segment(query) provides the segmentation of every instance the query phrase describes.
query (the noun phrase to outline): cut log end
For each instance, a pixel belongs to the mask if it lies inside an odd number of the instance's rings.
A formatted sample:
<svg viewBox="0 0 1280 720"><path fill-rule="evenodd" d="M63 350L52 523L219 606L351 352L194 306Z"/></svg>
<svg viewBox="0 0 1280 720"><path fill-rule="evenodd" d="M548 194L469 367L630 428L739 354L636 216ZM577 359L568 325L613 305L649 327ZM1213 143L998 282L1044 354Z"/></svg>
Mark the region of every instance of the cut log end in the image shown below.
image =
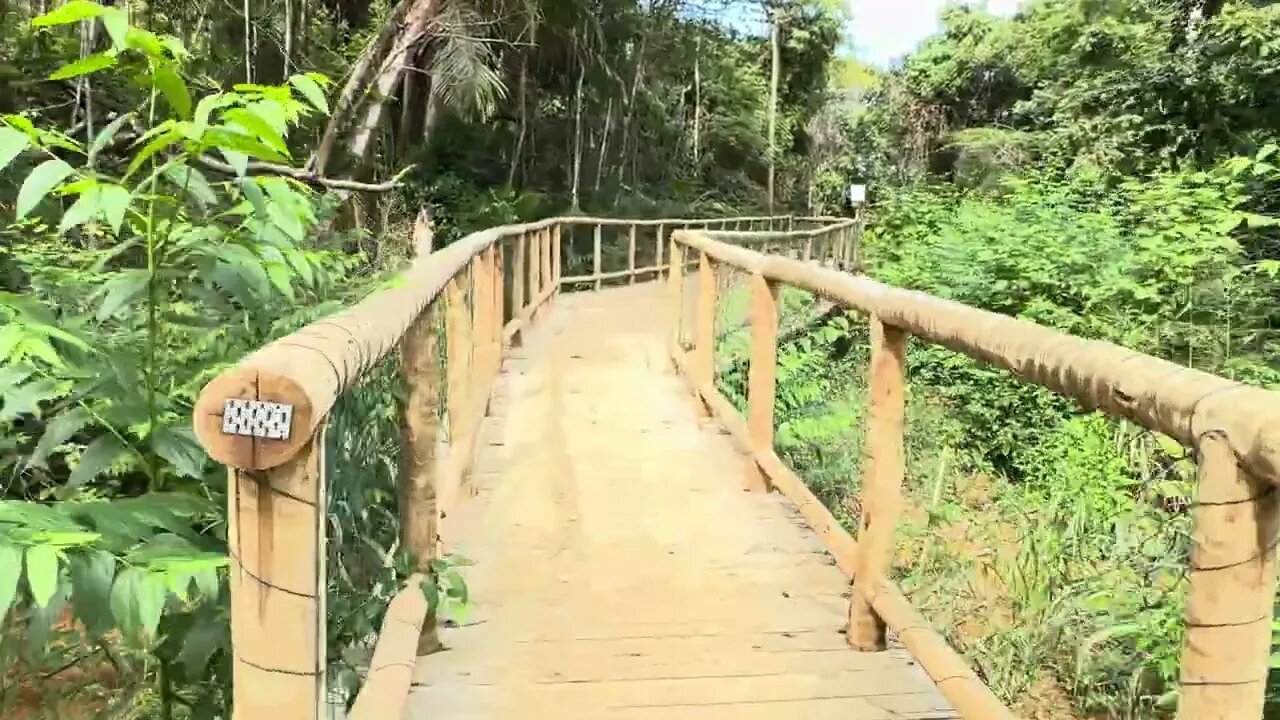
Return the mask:
<svg viewBox="0 0 1280 720"><path fill-rule="evenodd" d="M319 422L310 399L299 385L291 379L261 369L249 367L234 369L222 374L206 385L196 402L193 414L194 431L198 440L212 459L227 466L248 470L264 470L282 465L297 454L307 443ZM260 400L292 406L292 413L287 439L274 439L226 433L223 429L224 408L228 399Z"/></svg>

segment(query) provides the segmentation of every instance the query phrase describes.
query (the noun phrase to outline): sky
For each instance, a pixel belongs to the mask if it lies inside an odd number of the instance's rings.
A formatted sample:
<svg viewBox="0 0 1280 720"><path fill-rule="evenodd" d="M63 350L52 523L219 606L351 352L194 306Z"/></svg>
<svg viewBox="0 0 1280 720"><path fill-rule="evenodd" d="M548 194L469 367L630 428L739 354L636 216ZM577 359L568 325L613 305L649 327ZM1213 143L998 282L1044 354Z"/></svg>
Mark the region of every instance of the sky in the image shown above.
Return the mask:
<svg viewBox="0 0 1280 720"><path fill-rule="evenodd" d="M848 32L852 36L855 56L879 68L887 68L893 62L915 49L920 42L940 29L939 15L950 0L848 0L854 18ZM1011 16L1024 0L969 0L969 4L978 5L985 4L988 10L996 15Z"/></svg>

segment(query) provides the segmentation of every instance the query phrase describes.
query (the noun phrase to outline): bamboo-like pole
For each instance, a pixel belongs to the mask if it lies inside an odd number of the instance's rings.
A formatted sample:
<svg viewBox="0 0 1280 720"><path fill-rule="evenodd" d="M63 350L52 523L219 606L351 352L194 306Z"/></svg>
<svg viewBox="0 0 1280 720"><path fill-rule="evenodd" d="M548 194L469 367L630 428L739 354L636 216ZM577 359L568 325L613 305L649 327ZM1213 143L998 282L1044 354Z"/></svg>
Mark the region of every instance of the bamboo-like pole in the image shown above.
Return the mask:
<svg viewBox="0 0 1280 720"><path fill-rule="evenodd" d="M634 284L636 279L635 275L636 265L636 225L633 224L629 226L628 237L628 266L629 284Z"/></svg>
<svg viewBox="0 0 1280 720"><path fill-rule="evenodd" d="M602 282L600 277L602 270L602 227L599 223L594 226L593 243L593 275L595 278L595 289L600 291Z"/></svg>
<svg viewBox="0 0 1280 720"><path fill-rule="evenodd" d="M694 349L695 357L693 364L696 382L714 383L714 325L716 306L716 287L714 274L709 257L706 253L701 253L699 259L697 308L695 345Z"/></svg>
<svg viewBox="0 0 1280 720"><path fill-rule="evenodd" d="M683 281L685 273L683 266L683 247L672 239L670 246L670 267L667 276L670 326L669 353L672 357L678 357L682 352L681 342L682 338L684 295Z"/></svg>
<svg viewBox="0 0 1280 720"><path fill-rule="evenodd" d="M513 260L513 316L519 317L525 306L525 266L526 244L529 233L521 233L515 237L514 244L515 252Z"/></svg>
<svg viewBox="0 0 1280 720"><path fill-rule="evenodd" d="M1177 720L1224 720L1262 717L1268 677L1272 614L1275 594L1275 544L1280 516L1280 497L1275 490L1243 473L1224 433L1216 429L1203 433L1198 446L1199 469L1197 502L1193 511L1194 526L1188 598L1186 608L1187 627L1180 665L1180 695Z"/></svg>
<svg viewBox="0 0 1280 720"><path fill-rule="evenodd" d="M865 651L885 649L885 624L872 607L874 590L887 573L892 560L895 528L901 505L901 487L905 470L904 443L905 391L905 356L906 334L873 316L871 320L871 357L869 387L870 410L868 424L866 466L864 473L858 540L859 556L849 611L848 641L854 648Z"/></svg>
<svg viewBox="0 0 1280 720"><path fill-rule="evenodd" d="M655 268L657 266L656 279L660 280L664 277L662 269L664 252L663 253L664 241L664 225L660 224L656 227L655 252Z"/></svg>
<svg viewBox="0 0 1280 720"><path fill-rule="evenodd" d="M234 648L232 704L234 720L321 720L326 709L326 662L324 509L326 496L323 455L323 421L314 435L285 463L264 471L229 469L228 543L230 550L231 641Z"/></svg>

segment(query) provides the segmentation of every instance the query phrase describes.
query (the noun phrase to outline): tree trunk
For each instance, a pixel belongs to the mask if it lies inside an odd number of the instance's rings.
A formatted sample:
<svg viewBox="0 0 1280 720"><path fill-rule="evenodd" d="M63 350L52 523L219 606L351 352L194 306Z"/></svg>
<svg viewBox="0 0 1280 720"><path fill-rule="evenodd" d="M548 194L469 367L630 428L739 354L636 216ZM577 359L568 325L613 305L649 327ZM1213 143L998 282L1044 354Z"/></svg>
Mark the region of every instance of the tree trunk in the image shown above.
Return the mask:
<svg viewBox="0 0 1280 720"><path fill-rule="evenodd" d="M770 214L774 213L775 190L776 135L778 94L780 75L780 29L779 14L777 8L771 8L771 33L770 37L771 57L770 104L768 110L768 166L767 185L768 209Z"/></svg>
<svg viewBox="0 0 1280 720"><path fill-rule="evenodd" d="M701 89L700 72L701 36L695 40L695 53L694 84L695 98L693 132L693 158L696 170L700 160L700 135L701 113Z"/></svg>
<svg viewBox="0 0 1280 720"><path fill-rule="evenodd" d="M385 110L403 76L409 58L428 31L438 7L436 0L415 0L405 17L401 30L397 35L386 57L380 65L372 90L372 95L358 121L351 129L347 146L353 159L359 164L369 157L375 145L376 132L381 124Z"/></svg>
<svg viewBox="0 0 1280 720"><path fill-rule="evenodd" d="M421 71L416 67L409 67L404 74L402 85L401 110L398 131L395 142L395 152L398 158L405 158L409 153L410 146L413 138L419 136L415 132L415 123L420 114L414 112L417 104L417 88Z"/></svg>
<svg viewBox="0 0 1280 720"><path fill-rule="evenodd" d="M415 4L415 0L402 0L393 9L376 36L363 50L346 82L336 103L317 150L310 163L318 174L323 175L339 136L344 131L372 82L398 31L402 31L402 22L410 6Z"/></svg>
<svg viewBox="0 0 1280 720"><path fill-rule="evenodd" d="M571 208L576 211L580 208L579 195L581 163L582 158L581 125L583 87L585 72L585 64L580 62L575 94L574 154L573 159L573 171L571 197Z"/></svg>
<svg viewBox="0 0 1280 720"><path fill-rule="evenodd" d="M627 161L626 157L628 149L634 144L631 134L631 127L638 90L642 79L645 44L647 36L642 35L635 59L635 71L621 130L621 143L617 174L618 185L622 184L624 171ZM633 158L635 153L634 148L631 148Z"/></svg>
<svg viewBox="0 0 1280 720"><path fill-rule="evenodd" d="M523 151L527 129L527 104L528 58L527 51L521 53L518 95L519 113L519 123L517 135L515 139L508 173L507 184L509 188L514 186Z"/></svg>
<svg viewBox="0 0 1280 720"><path fill-rule="evenodd" d="M597 159L597 169L594 181L594 192L598 193L601 186L601 181L604 171L604 164L607 153L612 120L612 97L607 101L606 114L599 151Z"/></svg>
<svg viewBox="0 0 1280 720"><path fill-rule="evenodd" d="M291 69L293 49L293 0L284 0L284 9L283 32L284 41L283 54L283 76L287 79L291 74Z"/></svg>
<svg viewBox="0 0 1280 720"><path fill-rule="evenodd" d="M253 31L250 12L250 0L244 0L243 5L244 33L244 47L245 77L247 83L253 83L253 68L252 64L253 52L252 44L253 40Z"/></svg>

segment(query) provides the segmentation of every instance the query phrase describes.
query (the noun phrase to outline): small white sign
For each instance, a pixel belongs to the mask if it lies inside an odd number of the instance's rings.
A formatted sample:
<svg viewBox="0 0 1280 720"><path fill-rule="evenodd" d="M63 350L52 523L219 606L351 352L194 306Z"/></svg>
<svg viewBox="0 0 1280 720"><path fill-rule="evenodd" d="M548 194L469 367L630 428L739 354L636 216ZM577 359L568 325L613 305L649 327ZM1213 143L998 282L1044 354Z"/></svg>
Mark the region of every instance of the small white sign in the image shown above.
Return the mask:
<svg viewBox="0 0 1280 720"><path fill-rule="evenodd" d="M848 199L851 204L864 204L866 200L866 186L864 185L854 184L849 186Z"/></svg>

